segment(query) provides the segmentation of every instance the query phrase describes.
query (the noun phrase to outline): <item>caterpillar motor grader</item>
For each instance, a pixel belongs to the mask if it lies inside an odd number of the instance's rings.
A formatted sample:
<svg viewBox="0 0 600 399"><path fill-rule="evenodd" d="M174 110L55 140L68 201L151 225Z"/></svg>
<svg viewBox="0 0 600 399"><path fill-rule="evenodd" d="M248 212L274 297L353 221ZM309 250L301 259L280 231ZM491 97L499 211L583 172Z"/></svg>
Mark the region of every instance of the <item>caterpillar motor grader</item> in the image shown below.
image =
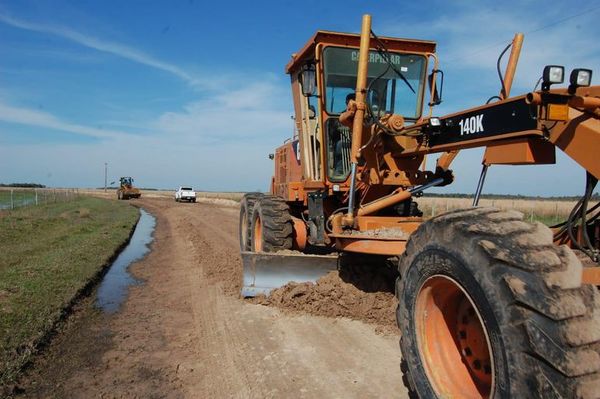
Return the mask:
<svg viewBox="0 0 600 399"><path fill-rule="evenodd" d="M556 88L564 79L564 68L553 64L544 68L540 90L511 98L510 92L524 35L515 35L507 65L501 80L500 94L482 106L434 118L432 109L441 102L443 78L432 41L377 37L371 30L371 18L365 15L360 35L318 31L285 67L291 79L297 134L274 152L275 170L269 194L249 193L242 199L240 215L240 243L244 265L244 296L253 296L292 281L311 281L336 267L336 258L327 252L398 257L397 321L401 336L403 382L421 398L600 397L600 298L596 286L600 285L599 249L600 225L596 208L589 203L600 172L600 86L591 86L591 69L573 69L568 88ZM565 152L581 166L587 178L585 193L564 223L552 229L523 221L522 213L476 207L489 165L554 164L556 147ZM451 163L462 149L485 147L481 177L475 192L473 207L424 220L414 200L427 188L452 184ZM425 165L427 154L440 154L434 165Z"/></svg>
<svg viewBox="0 0 600 399"><path fill-rule="evenodd" d="M120 185L117 191L117 198L120 200L127 200L131 198L141 198L141 193L139 189L132 185L134 181L132 177L120 177Z"/></svg>

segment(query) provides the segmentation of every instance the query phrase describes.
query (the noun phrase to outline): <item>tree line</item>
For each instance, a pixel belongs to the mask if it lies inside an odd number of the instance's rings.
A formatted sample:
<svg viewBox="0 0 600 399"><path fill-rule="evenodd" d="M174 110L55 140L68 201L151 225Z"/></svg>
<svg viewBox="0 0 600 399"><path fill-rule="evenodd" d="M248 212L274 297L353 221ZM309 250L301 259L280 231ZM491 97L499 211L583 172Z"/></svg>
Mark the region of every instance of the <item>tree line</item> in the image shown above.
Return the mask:
<svg viewBox="0 0 600 399"><path fill-rule="evenodd" d="M23 188L46 188L46 186L42 184L34 183L10 183L8 184L0 183L0 187L4 187Z"/></svg>

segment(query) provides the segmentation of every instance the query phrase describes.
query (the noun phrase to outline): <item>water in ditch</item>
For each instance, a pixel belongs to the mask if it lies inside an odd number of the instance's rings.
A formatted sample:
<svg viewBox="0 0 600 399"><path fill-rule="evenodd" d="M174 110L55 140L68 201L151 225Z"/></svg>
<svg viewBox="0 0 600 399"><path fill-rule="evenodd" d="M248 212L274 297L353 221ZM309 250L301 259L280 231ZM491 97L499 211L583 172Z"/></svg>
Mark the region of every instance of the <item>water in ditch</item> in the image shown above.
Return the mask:
<svg viewBox="0 0 600 399"><path fill-rule="evenodd" d="M122 303L126 298L128 291L130 285L140 284L140 280L135 279L128 271L128 267L133 263L141 259L150 251L149 246L153 239L153 234L156 223L156 218L143 209L140 209L140 218L129 243L123 251L121 252L113 263L101 282L98 289L97 296L96 305L104 311L108 313L113 313L118 311Z"/></svg>

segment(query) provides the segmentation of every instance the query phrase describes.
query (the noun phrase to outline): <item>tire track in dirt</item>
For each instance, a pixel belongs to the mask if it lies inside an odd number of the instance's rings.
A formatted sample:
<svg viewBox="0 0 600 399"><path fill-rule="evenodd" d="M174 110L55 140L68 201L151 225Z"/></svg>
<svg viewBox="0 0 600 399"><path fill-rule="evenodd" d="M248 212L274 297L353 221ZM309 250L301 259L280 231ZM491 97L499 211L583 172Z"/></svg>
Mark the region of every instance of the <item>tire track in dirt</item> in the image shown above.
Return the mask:
<svg viewBox="0 0 600 399"><path fill-rule="evenodd" d="M357 347L354 336L356 326L352 326L352 330L337 334L332 341L331 326L324 327L322 323L313 323L313 319L307 316L291 318L292 322L280 321L287 319L276 316L272 324L266 331L271 341L280 335L283 344L278 348L270 348L264 345L251 346L248 358L240 359L242 363L259 364L267 362L275 362L281 376L293 378L298 370L303 370L312 377L313 384L299 388L301 396L327 392L342 392L351 387L355 386L348 395L359 397L375 397L371 391L354 384L364 383L379 379L380 370L359 373L352 371L336 374L325 380L321 376L331 374L331 370L338 370L340 363L352 368L358 368L364 354L372 349L371 343ZM235 208L232 213L216 210L200 220L204 228L195 230L204 234L209 231L215 237L227 243L229 247L224 253L231 255L229 251L234 251L235 268L230 272L237 279L242 279L239 267L241 260L238 254L237 227L238 212ZM318 356L316 346L305 346L308 336L323 342L330 341L330 347L336 354L322 364L315 364L314 358ZM261 374L260 370L254 373L263 383L271 387L276 387L276 380L266 384L269 376ZM239 291L239 284L221 276L217 285L226 285L233 282L236 289L236 296ZM288 370L291 360L282 358L282 354L296 354L289 374ZM240 328L239 323L229 323L232 319L228 318L225 324L231 324L227 331L234 331ZM399 352L394 360L387 366L397 370L399 362ZM260 336L252 337L251 341L260 343L265 332L260 331ZM221 296L217 300L231 305L231 299ZM207 269L216 269L222 273L223 269L216 268L211 261ZM263 394L286 392L277 388ZM212 219L213 215L218 215L219 225ZM338 326L346 322L333 320ZM265 357L256 356L257 353L265 353ZM231 312L238 306L229 306ZM224 223L225 215L228 219L229 223ZM244 344L238 341L235 346ZM253 331L250 327L245 331ZM326 319L316 319L321 321Z"/></svg>
<svg viewBox="0 0 600 399"><path fill-rule="evenodd" d="M194 310L199 329L204 335L203 350L219 364L209 364L209 368L214 368L234 371L227 373L229 381L211 381L211 385L217 390L207 390L207 398L223 394L223 385L230 391L224 396L239 397L277 397L277 393L285 390L287 384L279 380L267 381L270 372L263 372L261 367L249 368L248 365L264 363L265 359L261 353L278 351L273 345L263 345L259 348L254 348L250 342L259 342L263 339L264 331L260 330L258 335L254 329L254 320L245 318L239 307L239 301L223 294L224 289L239 291L241 275L239 268L240 262L236 236L232 234L237 228L234 223L223 223L223 212L217 209L208 209L208 212L200 211L197 218L189 220L190 225L194 225L194 253L201 272L194 275L195 284L202 289L193 293ZM218 342L218 352L214 352L215 347L206 344ZM215 239L224 245L216 247L213 244ZM219 317L219 314L236 315L236 317ZM205 271L209 271L210 278L207 278ZM238 333L245 330L243 336ZM276 364L279 369L283 364ZM247 326L248 321L253 325Z"/></svg>

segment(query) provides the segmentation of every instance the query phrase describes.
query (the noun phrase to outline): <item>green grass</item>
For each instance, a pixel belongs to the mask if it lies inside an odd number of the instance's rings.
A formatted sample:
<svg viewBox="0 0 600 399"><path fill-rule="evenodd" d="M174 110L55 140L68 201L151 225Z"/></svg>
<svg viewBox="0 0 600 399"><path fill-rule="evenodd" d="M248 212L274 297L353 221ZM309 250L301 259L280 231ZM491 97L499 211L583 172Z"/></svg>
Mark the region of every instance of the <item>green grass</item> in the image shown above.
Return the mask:
<svg viewBox="0 0 600 399"><path fill-rule="evenodd" d="M124 202L112 201L89 197L81 197L72 201L17 209L10 211L0 211L0 387L14 381L17 372L30 358L37 344L60 318L64 310L92 278L100 271L117 249L128 237L138 217L138 210Z"/></svg>
<svg viewBox="0 0 600 399"><path fill-rule="evenodd" d="M526 215L525 218L526 221L534 222L535 221L540 222L548 226L552 226L561 223L565 221L567 217L555 216L540 215L534 214L533 216L529 215Z"/></svg>

